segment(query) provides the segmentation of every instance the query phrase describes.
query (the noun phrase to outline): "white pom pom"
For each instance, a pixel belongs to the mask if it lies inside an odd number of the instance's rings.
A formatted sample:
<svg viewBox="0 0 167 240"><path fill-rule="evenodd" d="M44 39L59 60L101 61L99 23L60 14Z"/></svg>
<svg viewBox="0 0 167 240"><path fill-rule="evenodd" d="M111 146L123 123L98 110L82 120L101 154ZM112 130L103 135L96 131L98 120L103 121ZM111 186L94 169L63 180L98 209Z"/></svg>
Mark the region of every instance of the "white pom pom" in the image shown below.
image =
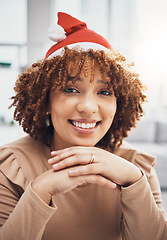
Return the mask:
<svg viewBox="0 0 167 240"><path fill-rule="evenodd" d="M49 39L55 42L59 42L65 39L66 37L64 29L59 25L53 25L55 26L51 26L48 30L48 35Z"/></svg>

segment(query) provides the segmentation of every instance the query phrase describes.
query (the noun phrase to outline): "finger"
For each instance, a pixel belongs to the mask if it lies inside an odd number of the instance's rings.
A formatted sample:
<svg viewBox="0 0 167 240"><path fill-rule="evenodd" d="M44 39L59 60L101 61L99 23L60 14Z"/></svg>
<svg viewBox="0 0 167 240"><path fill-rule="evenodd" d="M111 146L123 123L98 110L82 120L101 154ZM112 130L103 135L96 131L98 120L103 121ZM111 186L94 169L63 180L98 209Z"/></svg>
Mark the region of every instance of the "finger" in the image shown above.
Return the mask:
<svg viewBox="0 0 167 240"><path fill-rule="evenodd" d="M100 163L96 163L98 164L90 164L83 166L76 167L68 171L69 176L74 177L79 176L83 176L91 174L102 174L102 164Z"/></svg>
<svg viewBox="0 0 167 240"><path fill-rule="evenodd" d="M54 156L64 152L71 151L75 151L73 152L80 150L78 151L83 150L87 149L85 148L89 149L87 147L79 146L74 146L76 147L71 147L59 150L55 151L51 151L51 155Z"/></svg>
<svg viewBox="0 0 167 240"><path fill-rule="evenodd" d="M66 158L72 156L70 155L74 155L74 152L70 151L70 148L67 148L62 150L51 152L51 154L53 157L54 158L50 158L48 161L48 163L53 164L58 162Z"/></svg>
<svg viewBox="0 0 167 240"><path fill-rule="evenodd" d="M90 161L92 157L91 151L92 151L91 149L87 148L87 152L85 147L83 151L83 148L71 148L69 149L61 152L56 155L52 158L48 160L48 163L53 164L54 164L54 169L59 169L70 166L78 164L88 164ZM61 167L61 168L58 167L62 166ZM73 161L68 161L71 160Z"/></svg>
<svg viewBox="0 0 167 240"><path fill-rule="evenodd" d="M90 162L91 157L90 153L86 154L77 154L64 159L58 162L53 164L52 167L55 170L65 169L66 168L78 165L83 165L88 164L89 160Z"/></svg>
<svg viewBox="0 0 167 240"><path fill-rule="evenodd" d="M107 179L102 176L98 175L86 175L85 177L84 175L84 180L82 176L81 180L82 182L84 181L86 183L97 184L102 186L107 187L114 189L118 188L117 187L117 186L118 185L113 182Z"/></svg>
<svg viewBox="0 0 167 240"><path fill-rule="evenodd" d="M71 148L67 148L63 149L55 151L51 151L51 155L54 156L56 156L61 153L69 150Z"/></svg>
<svg viewBox="0 0 167 240"><path fill-rule="evenodd" d="M71 166L73 166L77 164L77 160L75 156L70 156L72 157L69 157L63 160L53 164L52 167L54 170L59 170L67 168Z"/></svg>

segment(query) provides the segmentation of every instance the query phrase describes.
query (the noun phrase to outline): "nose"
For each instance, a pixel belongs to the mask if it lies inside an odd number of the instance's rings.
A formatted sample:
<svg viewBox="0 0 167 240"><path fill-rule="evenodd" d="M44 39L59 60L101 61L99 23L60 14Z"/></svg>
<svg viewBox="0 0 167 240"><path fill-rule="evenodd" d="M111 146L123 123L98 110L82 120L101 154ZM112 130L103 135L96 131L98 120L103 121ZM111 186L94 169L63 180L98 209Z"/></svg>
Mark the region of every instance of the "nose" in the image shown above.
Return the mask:
<svg viewBox="0 0 167 240"><path fill-rule="evenodd" d="M77 111L81 113L86 115L87 116L91 116L91 114L96 113L98 110L98 103L96 97L94 96L90 93L89 94L85 94L82 96L80 96L80 98L77 104Z"/></svg>

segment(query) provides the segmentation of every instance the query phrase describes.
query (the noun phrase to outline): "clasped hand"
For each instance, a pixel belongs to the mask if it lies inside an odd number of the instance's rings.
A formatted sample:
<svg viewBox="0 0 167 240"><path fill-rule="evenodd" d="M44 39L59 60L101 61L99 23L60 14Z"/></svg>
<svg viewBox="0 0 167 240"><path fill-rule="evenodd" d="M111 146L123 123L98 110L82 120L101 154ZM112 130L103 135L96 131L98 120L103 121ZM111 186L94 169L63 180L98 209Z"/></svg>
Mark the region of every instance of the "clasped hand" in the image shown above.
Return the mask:
<svg viewBox="0 0 167 240"><path fill-rule="evenodd" d="M114 189L120 189L120 186L126 187L134 183L139 180L142 176L142 174L138 167L132 163L114 154L99 148L95 147L84 147L76 146L57 151L54 151L51 153L52 157L48 161L52 168L38 176L32 183L32 188L36 193L45 203L50 204L53 195L61 193L65 193L75 188L80 185L87 183L92 183L97 184L108 187ZM90 164L90 160L93 153L94 160L92 164Z"/></svg>
<svg viewBox="0 0 167 240"><path fill-rule="evenodd" d="M133 164L128 161L105 150L95 147L82 147L76 146L78 147L73 147L51 152L52 158L48 160L55 172L56 171L62 171L63 169L67 169L69 177L74 178L81 176L84 182L95 183L112 188L116 188L118 186L127 186L137 181L142 175L140 170ZM93 163L89 165L92 153L95 158Z"/></svg>

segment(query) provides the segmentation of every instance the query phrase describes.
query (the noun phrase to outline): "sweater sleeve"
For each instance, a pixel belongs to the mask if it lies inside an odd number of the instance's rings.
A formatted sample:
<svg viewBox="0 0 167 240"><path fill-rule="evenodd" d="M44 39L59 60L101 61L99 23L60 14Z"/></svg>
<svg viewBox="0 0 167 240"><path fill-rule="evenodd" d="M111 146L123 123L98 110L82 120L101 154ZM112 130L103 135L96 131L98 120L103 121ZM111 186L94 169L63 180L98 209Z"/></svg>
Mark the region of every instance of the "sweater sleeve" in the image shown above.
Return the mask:
<svg viewBox="0 0 167 240"><path fill-rule="evenodd" d="M33 190L31 186L31 181L27 186L26 180L23 174L20 166L15 158L14 154L7 150L5 150L1 152L0 159L1 164L0 173L0 239L3 240L23 239L26 240L32 239L37 240L41 239L46 225L49 220L52 216L56 210L56 206L50 207L44 202L38 196ZM10 170L12 167L12 171Z"/></svg>
<svg viewBox="0 0 167 240"><path fill-rule="evenodd" d="M36 194L32 189L30 183L22 195L20 199L19 199L10 191L8 187L1 184L0 187L1 196L0 209L1 226L0 231L0 239L5 240L22 239L27 240L31 239L38 240L42 238L43 233L46 224L56 210L56 207L51 207L44 203ZM2 222L8 214L9 210L12 210L13 205L13 210L8 217L4 224L2 226ZM19 201L16 203L17 199ZM16 206L14 207L15 202Z"/></svg>
<svg viewBox="0 0 167 240"><path fill-rule="evenodd" d="M137 182L128 187L121 189L121 198L123 217L122 227L123 237L124 240L149 240L151 239L162 240L166 239L164 233L165 235L165 219L163 213L162 203L159 182L157 178L156 173L153 167L155 161L148 156L144 155L138 155L134 162L141 170L143 174L142 178Z"/></svg>

